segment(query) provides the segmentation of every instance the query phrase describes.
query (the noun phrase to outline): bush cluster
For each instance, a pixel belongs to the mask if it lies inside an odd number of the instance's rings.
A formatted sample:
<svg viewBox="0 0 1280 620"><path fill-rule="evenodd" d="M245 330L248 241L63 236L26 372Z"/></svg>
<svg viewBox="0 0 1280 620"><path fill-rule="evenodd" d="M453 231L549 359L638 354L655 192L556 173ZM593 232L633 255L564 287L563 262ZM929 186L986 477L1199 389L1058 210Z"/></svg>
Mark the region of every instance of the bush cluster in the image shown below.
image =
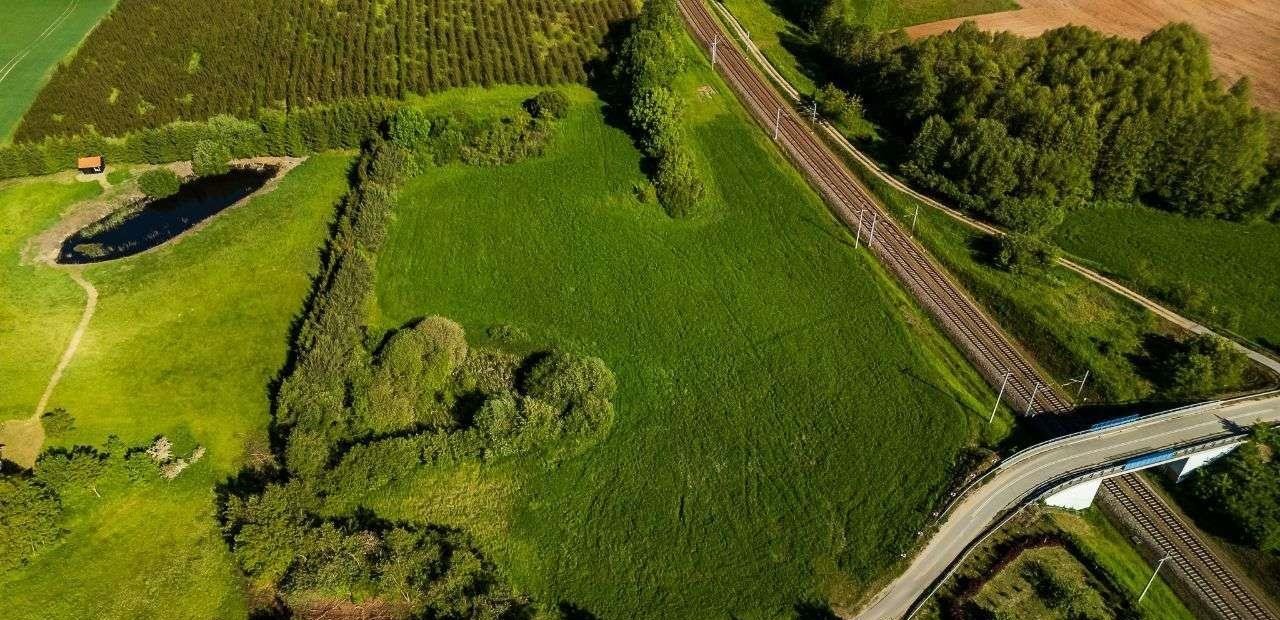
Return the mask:
<svg viewBox="0 0 1280 620"><path fill-rule="evenodd" d="M166 198L177 193L181 186L181 181L174 172L166 168L158 168L142 173L138 179L138 188L148 197L154 199Z"/></svg>
<svg viewBox="0 0 1280 620"><path fill-rule="evenodd" d="M1231 342L1222 337L1212 334L1201 334L1188 339L1163 356L1159 361L1160 366L1157 370L1166 395L1175 398L1206 398L1227 390L1238 389L1244 382L1245 374L1250 362Z"/></svg>
<svg viewBox="0 0 1280 620"><path fill-rule="evenodd" d="M1276 491L1280 485L1280 439L1275 430L1260 425L1256 427L1250 441L1212 464L1193 472L1189 480L1177 487L1189 500L1185 505L1193 508L1193 516L1211 530L1233 541L1273 555L1280 555L1280 495Z"/></svg>
<svg viewBox="0 0 1280 620"><path fill-rule="evenodd" d="M1250 101L1247 79L1224 90L1212 71L1206 40L1187 24L1169 25L1137 42L1070 25L1030 39L983 32L970 23L946 34L911 41L901 32L879 34L831 16L816 27L820 49L832 60L840 79L872 103L883 124L911 144L901 170L907 177L969 209L1024 233L1042 234L1062 221L1066 212L1098 199L1142 200L1180 213L1243 219L1270 216L1280 204L1280 133Z"/></svg>
<svg viewBox="0 0 1280 620"><path fill-rule="evenodd" d="M694 161L680 122L682 107L673 90L674 79L684 70L684 58L678 45L684 30L675 0L651 0L645 4L628 37L622 44L614 71L619 82L625 85L628 102L628 116L646 154L656 161L654 180L658 200L672 217L684 218L692 215L705 194L705 188L694 165Z"/></svg>

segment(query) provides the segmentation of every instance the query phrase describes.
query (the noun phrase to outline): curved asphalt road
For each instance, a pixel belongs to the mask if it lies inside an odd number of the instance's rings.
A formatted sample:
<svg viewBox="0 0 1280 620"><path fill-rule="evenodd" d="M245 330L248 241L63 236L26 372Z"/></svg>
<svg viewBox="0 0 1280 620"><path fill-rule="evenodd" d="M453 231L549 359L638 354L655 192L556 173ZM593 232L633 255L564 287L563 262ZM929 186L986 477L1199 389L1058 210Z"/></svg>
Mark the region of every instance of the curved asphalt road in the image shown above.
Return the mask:
<svg viewBox="0 0 1280 620"><path fill-rule="evenodd" d="M953 505L942 524L904 572L872 599L856 617L867 620L897 620L912 612L915 603L933 590L954 565L958 565L974 542L982 539L994 524L1008 516L1011 511L1036 498L1051 484L1083 471L1120 462L1130 457L1160 451L1171 447L1243 433L1244 428L1260 422L1280 423L1280 394L1272 392L1262 396L1208 404L1148 417L1127 425L1067 436L1029 448L1010 457L968 490L967 495Z"/></svg>

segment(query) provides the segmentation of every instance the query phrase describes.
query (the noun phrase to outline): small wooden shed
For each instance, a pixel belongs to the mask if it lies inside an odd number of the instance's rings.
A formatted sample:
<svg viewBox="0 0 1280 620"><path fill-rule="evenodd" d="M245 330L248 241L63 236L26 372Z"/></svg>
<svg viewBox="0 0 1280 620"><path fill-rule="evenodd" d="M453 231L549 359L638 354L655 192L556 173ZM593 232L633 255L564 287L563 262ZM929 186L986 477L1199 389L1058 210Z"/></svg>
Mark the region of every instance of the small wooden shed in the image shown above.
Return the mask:
<svg viewBox="0 0 1280 620"><path fill-rule="evenodd" d="M93 155L78 158L77 167L80 172L86 174L95 174L102 173L105 168L103 157L99 155Z"/></svg>

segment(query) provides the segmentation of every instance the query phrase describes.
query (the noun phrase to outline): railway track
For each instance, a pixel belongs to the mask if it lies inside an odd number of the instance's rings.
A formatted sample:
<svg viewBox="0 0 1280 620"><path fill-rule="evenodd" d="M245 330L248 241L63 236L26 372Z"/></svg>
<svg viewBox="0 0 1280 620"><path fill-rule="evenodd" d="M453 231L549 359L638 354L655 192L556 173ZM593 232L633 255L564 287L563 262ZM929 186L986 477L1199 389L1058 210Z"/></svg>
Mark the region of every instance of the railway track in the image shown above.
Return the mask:
<svg viewBox="0 0 1280 620"><path fill-rule="evenodd" d="M1266 609L1218 559L1195 533L1191 531L1136 473L1105 480L1103 484L1104 491L1127 516L1162 552L1170 556L1170 560L1196 590L1205 603L1225 620L1276 620L1276 616Z"/></svg>
<svg viewBox="0 0 1280 620"><path fill-rule="evenodd" d="M717 41L716 65L757 121L773 136L789 159L809 178L826 200L832 211L854 234L858 245L866 244L932 314L992 386L1004 386L1004 396L1026 415L1067 413L1072 407L1052 380L1040 372L999 328L897 223L828 146L794 112L792 104L763 79L734 44L700 0L679 0L680 9L693 35L705 49Z"/></svg>

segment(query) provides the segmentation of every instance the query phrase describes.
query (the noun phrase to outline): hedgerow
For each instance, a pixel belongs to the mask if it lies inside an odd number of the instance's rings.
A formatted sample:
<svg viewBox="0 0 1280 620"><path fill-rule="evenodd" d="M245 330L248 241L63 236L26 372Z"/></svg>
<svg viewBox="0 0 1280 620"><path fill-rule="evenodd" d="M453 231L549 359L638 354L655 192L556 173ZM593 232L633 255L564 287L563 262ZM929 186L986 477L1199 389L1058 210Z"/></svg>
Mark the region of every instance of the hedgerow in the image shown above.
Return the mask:
<svg viewBox="0 0 1280 620"><path fill-rule="evenodd" d="M684 68L684 58L678 43L683 34L683 26L674 0L651 0L645 4L628 37L622 44L614 70L616 78L625 85L629 117L644 151L656 162L654 179L658 200L672 217L687 217L693 214L705 193L705 188L695 169L680 123L682 107L673 90L674 81Z"/></svg>
<svg viewBox="0 0 1280 620"><path fill-rule="evenodd" d="M482 0L343 0L299 2L295 0L122 0L112 13L93 31L70 62L59 68L27 113L14 136L18 142L83 133L89 126L104 134L114 135L180 120L202 120L221 113L249 119L267 110L294 110L345 98L375 96L399 99L410 93L425 93L459 86L507 83L550 84L585 81L587 63L599 56L599 44L611 23L630 16L635 9L629 0L509 0L499 3Z"/></svg>

